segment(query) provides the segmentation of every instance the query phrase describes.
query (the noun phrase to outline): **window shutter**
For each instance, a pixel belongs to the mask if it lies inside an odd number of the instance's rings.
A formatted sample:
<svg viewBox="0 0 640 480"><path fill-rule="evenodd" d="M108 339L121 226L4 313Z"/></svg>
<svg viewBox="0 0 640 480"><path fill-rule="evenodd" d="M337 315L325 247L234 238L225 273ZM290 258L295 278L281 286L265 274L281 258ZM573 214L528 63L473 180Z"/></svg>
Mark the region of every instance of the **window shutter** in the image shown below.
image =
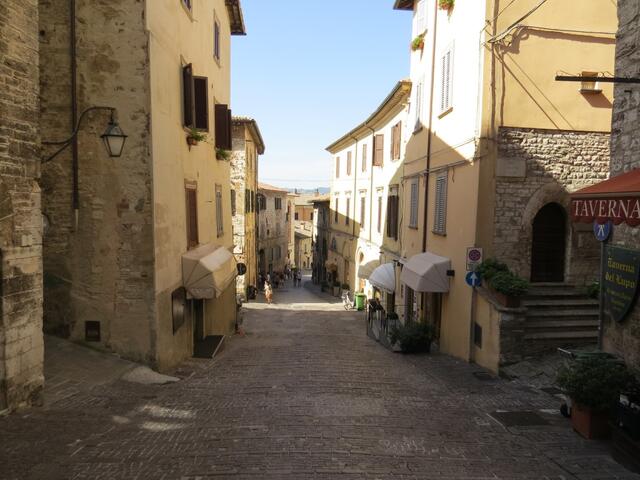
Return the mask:
<svg viewBox="0 0 640 480"><path fill-rule="evenodd" d="M366 171L367 161L367 144L363 144L362 147L362 157L361 161L362 163L361 168L364 173Z"/></svg>
<svg viewBox="0 0 640 480"><path fill-rule="evenodd" d="M234 189L231 189L230 192L231 205L232 215L236 216L236 193Z"/></svg>
<svg viewBox="0 0 640 480"><path fill-rule="evenodd" d="M346 208L345 221L345 225L349 225L350 219L350 199L351 198L347 197L346 202Z"/></svg>
<svg viewBox="0 0 640 480"><path fill-rule="evenodd" d="M347 152L347 176L351 175L352 157L351 151Z"/></svg>
<svg viewBox="0 0 640 480"><path fill-rule="evenodd" d="M380 234L381 231L382 213L382 196L378 196L378 203L377 222L377 230Z"/></svg>
<svg viewBox="0 0 640 480"><path fill-rule="evenodd" d="M447 173L439 175L436 179L436 188L435 211L434 225L433 232L437 234L444 235L446 234L446 215L447 193L447 183L448 177Z"/></svg>
<svg viewBox="0 0 640 480"><path fill-rule="evenodd" d="M339 178L340 166L340 156L336 157L336 168L335 177L338 178Z"/></svg>
<svg viewBox="0 0 640 480"><path fill-rule="evenodd" d="M207 77L193 77L194 95L195 128L202 130L208 130L209 126L208 111L208 81Z"/></svg>
<svg viewBox="0 0 640 480"><path fill-rule="evenodd" d="M185 191L186 195L187 244L188 248L195 248L198 244L198 233L197 210L197 192L195 188L191 187L187 187Z"/></svg>
<svg viewBox="0 0 640 480"><path fill-rule="evenodd" d="M194 109L194 87L193 82L192 63L184 66L182 70L183 82L183 114L184 126L189 127L193 127L195 114Z"/></svg>
<svg viewBox="0 0 640 480"><path fill-rule="evenodd" d="M452 104L452 88L453 48L450 46L441 59L441 113L451 108Z"/></svg>
<svg viewBox="0 0 640 480"><path fill-rule="evenodd" d="M410 226L416 228L418 224L418 182L414 181L411 185L410 211Z"/></svg>
<svg viewBox="0 0 640 480"><path fill-rule="evenodd" d="M360 224L361 228L364 228L365 223L366 205L366 197L362 196L360 200Z"/></svg>
<svg viewBox="0 0 640 480"><path fill-rule="evenodd" d="M384 136L381 134L374 136L374 149L373 166L383 166L384 148Z"/></svg>
<svg viewBox="0 0 640 480"><path fill-rule="evenodd" d="M216 148L227 150L231 150L231 112L226 104L215 104L215 138Z"/></svg>

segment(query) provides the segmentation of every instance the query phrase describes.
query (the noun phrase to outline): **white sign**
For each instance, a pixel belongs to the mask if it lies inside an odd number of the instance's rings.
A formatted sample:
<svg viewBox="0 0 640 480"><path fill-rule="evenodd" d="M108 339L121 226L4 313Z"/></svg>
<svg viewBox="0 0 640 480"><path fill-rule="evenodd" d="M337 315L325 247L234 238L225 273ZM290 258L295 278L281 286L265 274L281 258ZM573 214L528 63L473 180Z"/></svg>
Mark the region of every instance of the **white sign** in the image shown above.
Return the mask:
<svg viewBox="0 0 640 480"><path fill-rule="evenodd" d="M483 260L483 249L479 247L468 247L466 257L466 271L474 271L477 267Z"/></svg>

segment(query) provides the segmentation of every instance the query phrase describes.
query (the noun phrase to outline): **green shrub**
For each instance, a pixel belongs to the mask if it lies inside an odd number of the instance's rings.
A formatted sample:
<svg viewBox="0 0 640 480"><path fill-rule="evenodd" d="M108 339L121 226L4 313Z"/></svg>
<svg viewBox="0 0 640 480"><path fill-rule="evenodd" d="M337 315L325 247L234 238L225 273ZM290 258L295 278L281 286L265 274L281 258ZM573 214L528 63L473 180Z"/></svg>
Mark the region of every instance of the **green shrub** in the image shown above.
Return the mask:
<svg viewBox="0 0 640 480"><path fill-rule="evenodd" d="M434 330L431 324L413 322L408 324L393 327L390 332L390 342L394 344L398 342L403 353L410 353L429 352L432 341L434 337Z"/></svg>
<svg viewBox="0 0 640 480"><path fill-rule="evenodd" d="M496 273L501 272L508 272L509 270L508 266L504 263L503 263L491 258L489 258L481 263L476 270L481 276L484 280L489 281Z"/></svg>
<svg viewBox="0 0 640 480"><path fill-rule="evenodd" d="M527 281L508 271L500 271L493 275L488 282L491 287L498 292L510 297L519 297L524 295L527 291L529 287L529 283Z"/></svg>
<svg viewBox="0 0 640 480"><path fill-rule="evenodd" d="M595 356L588 356L576 360L560 369L557 376L557 383L571 398L575 402L598 411L607 411L615 404L619 397L620 391L627 387L634 379L625 365L614 360Z"/></svg>
<svg viewBox="0 0 640 480"><path fill-rule="evenodd" d="M599 298L600 290L600 286L599 282L592 282L592 283L586 286L586 292L589 297L594 299L598 299Z"/></svg>

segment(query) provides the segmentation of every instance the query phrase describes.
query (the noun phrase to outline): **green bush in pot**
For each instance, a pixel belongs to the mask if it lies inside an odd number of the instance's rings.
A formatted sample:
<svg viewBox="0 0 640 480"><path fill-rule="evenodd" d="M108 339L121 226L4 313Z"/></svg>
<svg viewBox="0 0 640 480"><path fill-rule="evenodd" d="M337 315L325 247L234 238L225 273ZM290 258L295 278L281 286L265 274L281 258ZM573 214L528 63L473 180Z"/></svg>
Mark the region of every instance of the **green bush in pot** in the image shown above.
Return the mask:
<svg viewBox="0 0 640 480"><path fill-rule="evenodd" d="M391 344L399 343L401 349L403 353L412 353L429 352L434 336L434 329L432 325L424 323L413 322L406 324L393 327L390 332L389 337Z"/></svg>

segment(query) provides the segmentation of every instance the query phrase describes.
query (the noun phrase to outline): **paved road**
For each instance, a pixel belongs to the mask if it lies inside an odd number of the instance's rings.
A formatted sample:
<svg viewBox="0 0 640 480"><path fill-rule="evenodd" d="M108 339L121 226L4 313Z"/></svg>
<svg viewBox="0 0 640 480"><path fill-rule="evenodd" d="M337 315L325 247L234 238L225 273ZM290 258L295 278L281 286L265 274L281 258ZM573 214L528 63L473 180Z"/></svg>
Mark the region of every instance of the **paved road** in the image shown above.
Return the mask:
<svg viewBox="0 0 640 480"><path fill-rule="evenodd" d="M118 381L93 386L39 408L0 419L0 478L5 479L318 479L594 479L636 478L611 460L603 443L582 441L561 417L540 410L557 410L557 401L547 394L500 380L482 380L473 375L479 368L441 355L407 356L391 353L366 337L363 318L357 312L345 312L340 304L330 303L303 288L276 291L275 304L249 303L244 323L247 335L231 339L216 360L187 362L178 373L186 378L179 383L161 386L147 386ZM536 411L548 425L523 427L505 427L490 415L498 411Z"/></svg>

